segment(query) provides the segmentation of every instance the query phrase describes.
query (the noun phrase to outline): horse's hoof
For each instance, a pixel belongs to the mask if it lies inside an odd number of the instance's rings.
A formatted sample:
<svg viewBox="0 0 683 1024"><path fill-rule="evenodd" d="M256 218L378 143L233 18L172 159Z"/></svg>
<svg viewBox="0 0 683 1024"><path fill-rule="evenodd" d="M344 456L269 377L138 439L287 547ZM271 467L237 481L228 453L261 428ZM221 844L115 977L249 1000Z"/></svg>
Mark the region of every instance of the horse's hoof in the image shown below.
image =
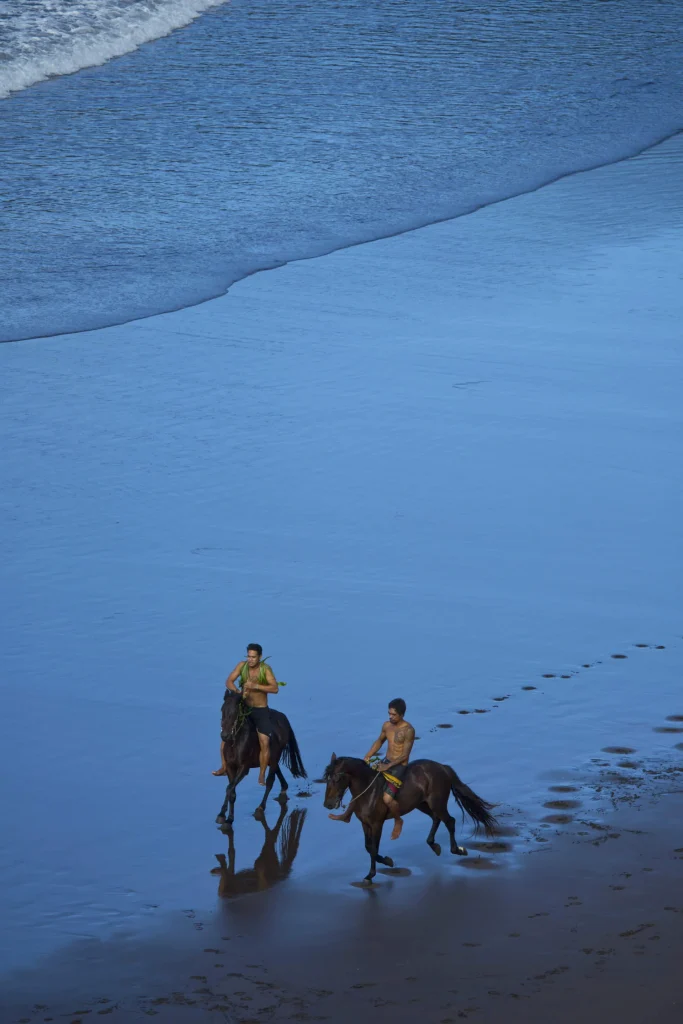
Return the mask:
<svg viewBox="0 0 683 1024"><path fill-rule="evenodd" d="M383 861L384 866L391 868L395 867L394 866L394 862L393 859L389 857L385 857Z"/></svg>
<svg viewBox="0 0 683 1024"><path fill-rule="evenodd" d="M456 845L452 852L454 854L460 856L467 856L468 852L466 848L461 846Z"/></svg>
<svg viewBox="0 0 683 1024"><path fill-rule="evenodd" d="M289 798L286 790L282 790L278 796L275 799L279 802L283 803L288 802Z"/></svg>
<svg viewBox="0 0 683 1024"><path fill-rule="evenodd" d="M371 877L366 877L362 880L361 885L364 887L370 887L373 885L373 881Z"/></svg>
<svg viewBox="0 0 683 1024"><path fill-rule="evenodd" d="M429 844L434 853L438 856L440 856L442 851L441 847L439 843L434 842Z"/></svg>
<svg viewBox="0 0 683 1024"><path fill-rule="evenodd" d="M226 824L226 819L224 814L220 813L216 816L215 820L216 824L222 825Z"/></svg>

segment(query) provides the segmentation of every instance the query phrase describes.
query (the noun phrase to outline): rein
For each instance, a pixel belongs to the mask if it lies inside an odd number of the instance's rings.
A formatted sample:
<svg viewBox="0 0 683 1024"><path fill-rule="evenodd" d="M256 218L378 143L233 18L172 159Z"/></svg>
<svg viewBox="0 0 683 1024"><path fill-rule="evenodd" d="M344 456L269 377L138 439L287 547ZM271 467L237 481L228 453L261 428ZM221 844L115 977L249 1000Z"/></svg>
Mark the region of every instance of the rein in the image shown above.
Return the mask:
<svg viewBox="0 0 683 1024"><path fill-rule="evenodd" d="M359 794L351 799L347 805L347 810L350 805L361 798L364 794L368 792L381 776L381 772L376 770L375 777L366 788Z"/></svg>

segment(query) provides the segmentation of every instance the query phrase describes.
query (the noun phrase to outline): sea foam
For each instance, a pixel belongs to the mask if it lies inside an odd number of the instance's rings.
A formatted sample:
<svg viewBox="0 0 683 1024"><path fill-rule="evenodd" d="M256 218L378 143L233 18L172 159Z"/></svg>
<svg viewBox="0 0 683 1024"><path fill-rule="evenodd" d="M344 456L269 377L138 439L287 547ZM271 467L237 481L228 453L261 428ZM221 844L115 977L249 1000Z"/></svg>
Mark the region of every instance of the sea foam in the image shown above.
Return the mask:
<svg viewBox="0 0 683 1024"><path fill-rule="evenodd" d="M46 79L74 73L84 68L102 64L188 24L209 9L224 4L225 0L89 0L9 0L0 20L0 99Z"/></svg>

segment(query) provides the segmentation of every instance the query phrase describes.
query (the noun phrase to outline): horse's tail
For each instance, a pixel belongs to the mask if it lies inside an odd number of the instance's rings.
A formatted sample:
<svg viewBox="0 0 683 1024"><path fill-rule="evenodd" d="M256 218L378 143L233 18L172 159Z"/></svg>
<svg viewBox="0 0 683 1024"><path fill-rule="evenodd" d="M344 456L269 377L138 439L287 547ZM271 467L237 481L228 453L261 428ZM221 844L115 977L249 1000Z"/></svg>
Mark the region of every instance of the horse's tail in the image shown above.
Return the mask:
<svg viewBox="0 0 683 1024"><path fill-rule="evenodd" d="M489 837L496 834L495 830L498 823L495 818L490 812L493 806L475 794L467 785L462 782L451 766L443 765L451 781L451 791L464 816L465 811L475 824L475 835L482 826Z"/></svg>
<svg viewBox="0 0 683 1024"><path fill-rule="evenodd" d="M290 727L290 738L282 753L282 759L285 766L290 772L294 778L307 778L307 774L305 770L296 738L294 732Z"/></svg>

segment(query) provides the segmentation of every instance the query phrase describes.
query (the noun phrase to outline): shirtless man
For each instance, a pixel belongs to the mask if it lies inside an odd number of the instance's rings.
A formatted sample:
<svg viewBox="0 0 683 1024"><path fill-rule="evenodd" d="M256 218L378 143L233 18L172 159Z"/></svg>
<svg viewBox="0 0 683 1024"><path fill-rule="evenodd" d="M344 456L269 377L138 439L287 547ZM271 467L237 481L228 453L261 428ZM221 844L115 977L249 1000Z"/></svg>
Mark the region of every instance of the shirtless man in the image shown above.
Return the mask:
<svg viewBox="0 0 683 1024"><path fill-rule="evenodd" d="M251 709L249 716L256 726L260 748L259 755L259 784L265 786L266 782L266 774L270 759L270 738L272 734L272 722L268 705L268 695L278 693L278 684L270 666L261 661L262 647L258 644L248 644L247 649L247 659L238 663L226 680L226 687L236 693L241 692L244 701ZM212 775L221 776L227 774L224 752L225 744L221 742L221 768L213 772ZM239 688L235 684L239 679Z"/></svg>
<svg viewBox="0 0 683 1024"><path fill-rule="evenodd" d="M388 745L385 757L377 766L377 770L384 775L383 800L387 807L390 815L394 818L394 827L390 839L395 840L400 836L403 826L398 803L396 799L403 784L403 780L415 737L415 731L412 725L404 719L406 704L403 699L397 698L388 705L389 719L383 725L379 736L365 756L366 762L379 752L385 741ZM350 804L344 814L339 815L329 814L331 820L350 822L353 813Z"/></svg>

